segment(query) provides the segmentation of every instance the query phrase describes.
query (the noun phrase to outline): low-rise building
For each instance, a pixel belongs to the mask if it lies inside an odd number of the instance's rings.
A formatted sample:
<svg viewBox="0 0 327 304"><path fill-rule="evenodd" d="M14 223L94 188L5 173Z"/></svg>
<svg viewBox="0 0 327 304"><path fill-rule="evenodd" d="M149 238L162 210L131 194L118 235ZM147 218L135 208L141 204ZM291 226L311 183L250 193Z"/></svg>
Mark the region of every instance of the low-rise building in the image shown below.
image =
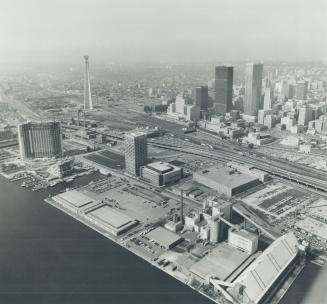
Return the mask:
<svg viewBox="0 0 327 304"><path fill-rule="evenodd" d="M299 152L303 153L308 154L311 152L311 145L309 144L300 144L299 147Z"/></svg>
<svg viewBox="0 0 327 304"><path fill-rule="evenodd" d="M167 110L168 117L169 116L178 119L182 118L183 119L189 121L196 121L200 120L200 107L196 105L191 105L186 103L185 99L181 96L177 96L175 102L170 104Z"/></svg>
<svg viewBox="0 0 327 304"><path fill-rule="evenodd" d="M261 183L258 178L247 174L242 173L233 168L223 167L211 167L197 172L193 173L193 180L199 183L216 190L219 192L224 194L229 197L233 196Z"/></svg>
<svg viewBox="0 0 327 304"><path fill-rule="evenodd" d="M70 158L66 159L64 159L59 161L55 164L51 166L50 167L48 170L49 173L59 178L63 178L69 176L73 173L74 167L74 159Z"/></svg>
<svg viewBox="0 0 327 304"><path fill-rule="evenodd" d="M264 135L256 132L252 132L248 134L248 135L245 139L244 137L244 141L250 144L256 145L259 146L270 143L274 141L274 139L271 135L267 134Z"/></svg>
<svg viewBox="0 0 327 304"><path fill-rule="evenodd" d="M228 231L228 244L239 249L248 253L248 254L252 254L257 251L258 247L258 235L255 234L243 229L241 230L237 230L234 228L230 228Z"/></svg>
<svg viewBox="0 0 327 304"><path fill-rule="evenodd" d="M157 186L163 186L165 185L174 183L179 180L183 177L183 169L181 168L168 163L160 162L154 162L141 167L141 177L145 180Z"/></svg>

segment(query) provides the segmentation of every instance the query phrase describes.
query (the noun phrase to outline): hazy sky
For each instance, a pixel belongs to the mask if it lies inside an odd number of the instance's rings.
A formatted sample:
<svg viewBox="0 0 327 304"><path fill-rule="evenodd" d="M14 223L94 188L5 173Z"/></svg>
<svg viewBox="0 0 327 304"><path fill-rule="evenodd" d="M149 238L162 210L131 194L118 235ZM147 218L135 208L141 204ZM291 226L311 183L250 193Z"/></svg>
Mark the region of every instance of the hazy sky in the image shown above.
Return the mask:
<svg viewBox="0 0 327 304"><path fill-rule="evenodd" d="M79 60L84 53L90 54L92 60L112 62L117 61L151 60L155 61L166 60L178 61L183 60L207 61L214 60L249 60L290 59L296 60L309 59L321 59L327 56L327 0L116 0L0 0L0 62L13 62L63 59L68 60Z"/></svg>

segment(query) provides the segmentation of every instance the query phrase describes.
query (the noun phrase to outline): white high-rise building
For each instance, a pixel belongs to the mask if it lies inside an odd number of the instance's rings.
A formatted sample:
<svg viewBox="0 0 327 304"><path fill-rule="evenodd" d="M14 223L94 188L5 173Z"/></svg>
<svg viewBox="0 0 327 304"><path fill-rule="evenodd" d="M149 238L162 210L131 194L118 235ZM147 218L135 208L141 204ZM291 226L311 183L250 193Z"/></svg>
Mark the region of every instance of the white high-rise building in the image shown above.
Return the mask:
<svg viewBox="0 0 327 304"><path fill-rule="evenodd" d="M264 108L262 109L266 110L270 110L272 107L272 92L271 88L267 88L265 89L264 98Z"/></svg>
<svg viewBox="0 0 327 304"><path fill-rule="evenodd" d="M91 92L90 80L89 63L89 56L87 55L84 56L85 64L84 83L84 109L87 110L92 110L93 108L93 104Z"/></svg>
<svg viewBox="0 0 327 304"><path fill-rule="evenodd" d="M139 176L141 167L147 165L147 135L142 132L136 131L125 134L125 161L126 171L130 174L137 176Z"/></svg>

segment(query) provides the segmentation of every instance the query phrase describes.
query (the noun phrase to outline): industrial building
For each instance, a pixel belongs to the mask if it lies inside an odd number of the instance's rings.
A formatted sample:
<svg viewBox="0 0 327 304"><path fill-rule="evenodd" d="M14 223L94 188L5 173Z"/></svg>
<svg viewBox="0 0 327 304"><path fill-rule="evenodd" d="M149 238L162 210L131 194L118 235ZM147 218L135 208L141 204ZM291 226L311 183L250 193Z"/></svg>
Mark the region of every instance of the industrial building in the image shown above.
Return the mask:
<svg viewBox="0 0 327 304"><path fill-rule="evenodd" d="M162 227L158 227L153 230L148 233L147 232L147 237L160 245L167 249L171 249L183 240L183 238L176 234Z"/></svg>
<svg viewBox="0 0 327 304"><path fill-rule="evenodd" d="M298 254L298 243L296 238L292 232L290 232L282 236L276 240L252 263L239 275L233 283L235 285L227 289L229 294L233 295L233 298L238 298L242 304L254 303L257 304L259 302L285 270L292 262Z"/></svg>
<svg viewBox="0 0 327 304"><path fill-rule="evenodd" d="M216 190L221 193L222 193L229 197L240 193L261 183L257 177L242 173L233 168L223 167L218 167L214 166L201 171L195 172L193 175L193 180L201 184Z"/></svg>
<svg viewBox="0 0 327 304"><path fill-rule="evenodd" d="M138 221L128 216L109 206L106 205L94 210L93 210L87 214L89 220L93 222L98 226L99 226L105 230L116 236L121 234L127 231L138 224Z"/></svg>
<svg viewBox="0 0 327 304"><path fill-rule="evenodd" d="M114 208L110 206L103 202L100 202L90 197L86 194L82 192L75 190L70 190L72 191L65 192L55 196L52 199L61 206L65 209L84 218L86 220L93 223L98 227L111 234L117 236L127 231L132 228L138 224L138 220L134 219Z"/></svg>
<svg viewBox="0 0 327 304"><path fill-rule="evenodd" d="M132 175L139 176L141 167L147 164L147 137L145 133L138 131L125 134L125 163L127 172Z"/></svg>
<svg viewBox="0 0 327 304"><path fill-rule="evenodd" d="M252 254L257 251L258 247L258 235L255 234L243 229L242 230L238 230L232 227L228 231L228 244L232 246L248 253L248 254Z"/></svg>
<svg viewBox="0 0 327 304"><path fill-rule="evenodd" d="M157 186L163 186L169 184L171 184L181 179L183 175L183 169L168 163L160 162L154 162L141 167L141 177L145 180Z"/></svg>
<svg viewBox="0 0 327 304"><path fill-rule="evenodd" d="M49 158L58 157L62 157L62 140L61 127L60 122L56 122L42 122L38 123L30 122L22 124L18 126L18 135L20 152L22 159Z"/></svg>
<svg viewBox="0 0 327 304"><path fill-rule="evenodd" d="M191 273L201 280L206 281L211 277L217 278L220 280L227 280L229 276L249 258L249 254L232 247L225 243L221 243L210 252L206 256L201 259L190 268Z"/></svg>
<svg viewBox="0 0 327 304"><path fill-rule="evenodd" d="M228 161L227 166L235 169L239 171L240 172L250 175L259 179L261 183L262 182L266 182L269 178L269 174L266 172L256 168L251 165L247 164L243 164L234 162L229 162Z"/></svg>

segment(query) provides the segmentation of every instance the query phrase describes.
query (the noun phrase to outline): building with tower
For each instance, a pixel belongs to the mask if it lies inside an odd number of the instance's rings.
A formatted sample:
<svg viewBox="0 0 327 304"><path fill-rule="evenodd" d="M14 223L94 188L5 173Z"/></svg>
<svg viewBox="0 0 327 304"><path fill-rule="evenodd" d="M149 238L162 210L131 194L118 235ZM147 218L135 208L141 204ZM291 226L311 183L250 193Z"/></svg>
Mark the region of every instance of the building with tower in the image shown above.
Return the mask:
<svg viewBox="0 0 327 304"><path fill-rule="evenodd" d="M84 110L92 110L93 108L93 104L91 92L90 78L89 65L89 56L87 55L84 56L85 63L84 82Z"/></svg>
<svg viewBox="0 0 327 304"><path fill-rule="evenodd" d="M216 66L215 68L214 91L215 92L214 99L214 105L213 103L215 114L226 114L232 110L233 86L233 66Z"/></svg>
<svg viewBox="0 0 327 304"><path fill-rule="evenodd" d="M18 135L20 152L22 159L50 158L62 156L62 140L61 127L60 122L42 122L38 123L32 122L28 122L18 126Z"/></svg>
<svg viewBox="0 0 327 304"><path fill-rule="evenodd" d="M262 89L262 84L263 64L259 63L253 64L255 63L249 63L246 65L245 86L244 111L244 114L251 116L257 116L261 101Z"/></svg>
<svg viewBox="0 0 327 304"><path fill-rule="evenodd" d="M142 132L136 131L125 134L125 159L126 171L130 174L135 176L139 176L140 174L141 167L147 165L147 135Z"/></svg>

